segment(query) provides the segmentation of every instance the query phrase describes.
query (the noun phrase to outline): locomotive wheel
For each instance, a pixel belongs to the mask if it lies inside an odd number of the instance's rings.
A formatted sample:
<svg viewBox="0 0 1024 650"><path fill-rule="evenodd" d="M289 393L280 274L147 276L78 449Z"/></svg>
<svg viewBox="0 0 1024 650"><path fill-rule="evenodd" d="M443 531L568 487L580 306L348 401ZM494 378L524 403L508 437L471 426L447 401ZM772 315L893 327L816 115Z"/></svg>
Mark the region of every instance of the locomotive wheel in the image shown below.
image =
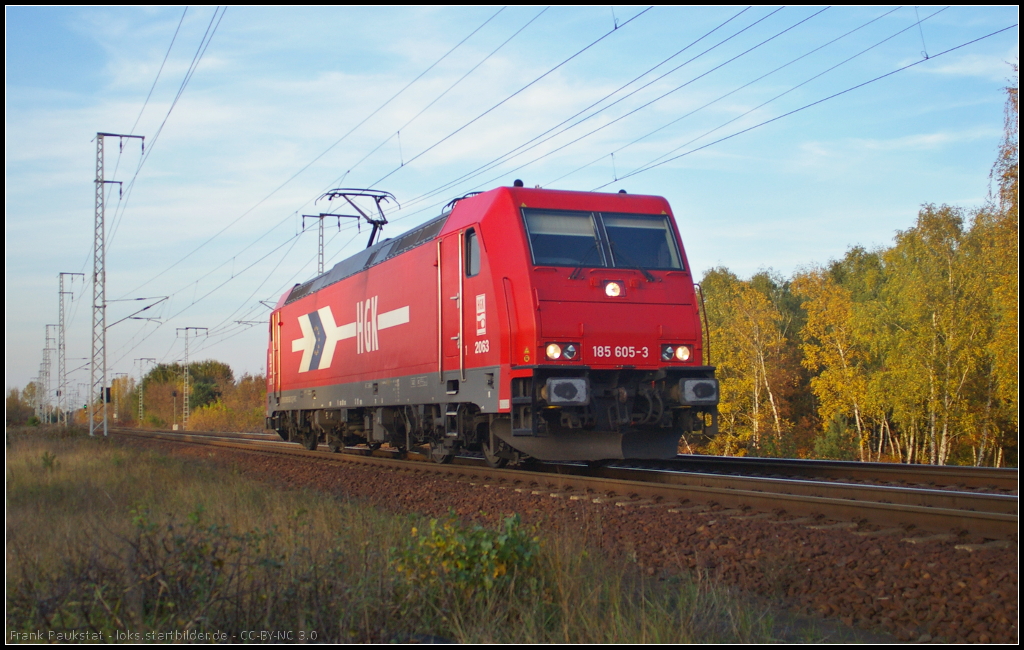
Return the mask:
<svg viewBox="0 0 1024 650"><path fill-rule="evenodd" d="M334 453L339 453L343 450L347 443L347 426L343 425L340 428L329 431L326 437L326 441L331 452Z"/></svg>
<svg viewBox="0 0 1024 650"><path fill-rule="evenodd" d="M455 456L454 452L448 449L441 443L430 441L430 456L433 461L439 464L448 464L452 462Z"/></svg>
<svg viewBox="0 0 1024 650"><path fill-rule="evenodd" d="M501 441L492 434L487 434L481 446L485 460L489 467L494 468L500 468L505 467L508 463L508 459L497 455L502 445Z"/></svg>
<svg viewBox="0 0 1024 650"><path fill-rule="evenodd" d="M371 453L379 449L382 445L382 443L378 442L371 442L366 444Z"/></svg>

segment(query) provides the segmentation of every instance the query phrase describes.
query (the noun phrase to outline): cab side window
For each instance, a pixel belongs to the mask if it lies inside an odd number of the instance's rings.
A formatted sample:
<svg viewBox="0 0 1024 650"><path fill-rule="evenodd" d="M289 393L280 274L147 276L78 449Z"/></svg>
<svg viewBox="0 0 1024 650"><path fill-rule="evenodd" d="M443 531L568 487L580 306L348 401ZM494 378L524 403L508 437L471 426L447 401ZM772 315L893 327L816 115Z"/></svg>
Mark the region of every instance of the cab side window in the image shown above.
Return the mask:
<svg viewBox="0 0 1024 650"><path fill-rule="evenodd" d="M478 275L480 271L480 245L475 230L471 229L465 233L465 276L470 277Z"/></svg>

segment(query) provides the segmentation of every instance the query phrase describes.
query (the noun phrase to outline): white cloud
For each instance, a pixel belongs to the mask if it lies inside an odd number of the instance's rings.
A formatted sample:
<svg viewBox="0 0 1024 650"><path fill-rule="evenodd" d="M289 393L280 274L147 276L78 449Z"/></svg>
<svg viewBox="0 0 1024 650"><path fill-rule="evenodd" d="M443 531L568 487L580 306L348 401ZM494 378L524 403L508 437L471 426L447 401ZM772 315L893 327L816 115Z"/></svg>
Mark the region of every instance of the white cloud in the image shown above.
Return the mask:
<svg viewBox="0 0 1024 650"><path fill-rule="evenodd" d="M1009 63L1019 59L1019 51L1015 47L1006 50L1001 54L981 54L970 52L944 57L933 62L928 62L915 67L916 71L920 73L949 76L970 77L975 77L998 82L1005 82L1012 73Z"/></svg>

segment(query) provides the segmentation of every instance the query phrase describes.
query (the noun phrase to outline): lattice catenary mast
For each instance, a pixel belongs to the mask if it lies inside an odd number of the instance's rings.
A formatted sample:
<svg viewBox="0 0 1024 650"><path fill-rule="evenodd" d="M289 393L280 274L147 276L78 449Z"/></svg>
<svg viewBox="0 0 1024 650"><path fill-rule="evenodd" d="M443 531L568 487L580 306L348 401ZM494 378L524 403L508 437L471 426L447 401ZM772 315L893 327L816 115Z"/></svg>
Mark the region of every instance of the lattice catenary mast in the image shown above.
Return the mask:
<svg viewBox="0 0 1024 650"><path fill-rule="evenodd" d="M183 328L177 328L178 333L184 331L185 345L184 371L183 388L183 418L182 429L187 431L187 424L189 416L190 380L188 353L188 344L190 336L189 330L196 330L196 335L198 335L198 330L203 330L204 334L208 334L208 328L202 327L187 327Z"/></svg>
<svg viewBox="0 0 1024 650"><path fill-rule="evenodd" d="M95 193L94 242L92 344L92 356L90 364L90 393L88 403L88 416L91 436L96 435L97 424L95 418L96 399L98 398L103 410L103 435L108 436L108 424L106 380L106 309L105 286L106 277L105 268L105 184L116 183L120 186L119 181L106 181L104 177L104 137L119 137L119 146L123 147L123 140L127 138L136 138L142 140L142 150L144 154L144 136L115 134L111 133L97 133Z"/></svg>
<svg viewBox="0 0 1024 650"><path fill-rule="evenodd" d="M65 276L71 276L72 284L76 275L84 277L83 273L60 272L59 277L59 291L58 354L58 381L57 396L58 416L62 424L66 427L68 423L67 415L68 405L68 395L66 362L65 313L64 295L72 295L71 291L64 291L64 282Z"/></svg>

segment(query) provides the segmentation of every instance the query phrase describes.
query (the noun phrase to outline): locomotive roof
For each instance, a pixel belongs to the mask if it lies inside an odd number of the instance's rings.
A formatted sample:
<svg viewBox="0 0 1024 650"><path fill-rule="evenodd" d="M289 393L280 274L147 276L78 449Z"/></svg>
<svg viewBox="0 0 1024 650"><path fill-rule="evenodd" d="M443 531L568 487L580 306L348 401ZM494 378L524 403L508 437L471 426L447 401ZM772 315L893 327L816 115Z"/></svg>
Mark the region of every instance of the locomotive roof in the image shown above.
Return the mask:
<svg viewBox="0 0 1024 650"><path fill-rule="evenodd" d="M451 212L448 212L404 233L396 238L388 238L339 262L329 271L305 283L293 287L286 300L286 304L326 287L434 239L443 227Z"/></svg>
<svg viewBox="0 0 1024 650"><path fill-rule="evenodd" d="M386 239L339 262L329 271L302 284L294 286L285 299L285 305L428 242L437 237L444 229L455 209L463 201L494 201L502 194L506 194L515 205L556 209L664 213L670 208L663 197L620 193L615 194L515 187L500 187L487 192L450 203L451 209L439 216L394 238ZM458 218L451 226L456 229L463 225ZM473 212L466 212L467 218Z"/></svg>

